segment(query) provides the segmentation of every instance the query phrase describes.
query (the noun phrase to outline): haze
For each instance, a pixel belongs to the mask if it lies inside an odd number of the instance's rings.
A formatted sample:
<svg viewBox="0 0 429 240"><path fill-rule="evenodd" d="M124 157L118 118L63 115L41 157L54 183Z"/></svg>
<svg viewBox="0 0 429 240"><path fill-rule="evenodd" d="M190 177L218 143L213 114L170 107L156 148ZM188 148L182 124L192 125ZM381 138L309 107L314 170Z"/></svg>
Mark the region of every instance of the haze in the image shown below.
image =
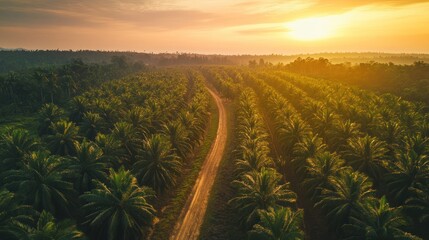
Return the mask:
<svg viewBox="0 0 429 240"><path fill-rule="evenodd" d="M0 47L11 48L44 49L72 49L127 50L143 52L181 52L235 54L268 54L272 53L283 54L319 52L401 52L429 53L429 1L391 1L387 0L371 1L345 1L339 0L327 1L229 0L210 1L206 0L193 1L163 0L126 0L122 1L112 0L0 0Z"/></svg>

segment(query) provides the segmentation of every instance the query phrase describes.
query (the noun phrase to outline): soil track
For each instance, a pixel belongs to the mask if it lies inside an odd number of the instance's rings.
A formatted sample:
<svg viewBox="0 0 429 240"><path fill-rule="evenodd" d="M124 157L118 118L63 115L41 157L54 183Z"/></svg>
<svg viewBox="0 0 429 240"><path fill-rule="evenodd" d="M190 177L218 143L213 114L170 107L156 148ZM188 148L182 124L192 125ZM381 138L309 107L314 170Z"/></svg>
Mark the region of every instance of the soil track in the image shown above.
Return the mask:
<svg viewBox="0 0 429 240"><path fill-rule="evenodd" d="M215 180L218 170L225 148L227 137L227 125L226 112L221 98L216 93L209 89L208 90L215 100L219 113L219 120L216 138L211 147L211 149L202 167L197 180L188 199L184 209L182 211L171 236L169 240L196 240L198 237L200 232L200 228L203 222L211 189Z"/></svg>

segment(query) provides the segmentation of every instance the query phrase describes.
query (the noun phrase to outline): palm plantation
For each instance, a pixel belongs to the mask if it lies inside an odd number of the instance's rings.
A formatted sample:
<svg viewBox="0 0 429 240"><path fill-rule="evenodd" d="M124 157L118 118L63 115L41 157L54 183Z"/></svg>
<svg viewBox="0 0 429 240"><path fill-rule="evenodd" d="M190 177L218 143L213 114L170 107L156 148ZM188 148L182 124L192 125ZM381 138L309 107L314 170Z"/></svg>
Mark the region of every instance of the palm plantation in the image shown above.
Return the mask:
<svg viewBox="0 0 429 240"><path fill-rule="evenodd" d="M121 76L128 72L119 58L107 68L76 61L62 68L39 69L27 76L42 84L34 86L34 93L20 93L20 73L11 74L4 80L0 75L1 93L14 106L33 101L35 107L29 123L4 127L0 120L0 238L11 239L152 239L166 239L173 230L172 225L180 216L183 207L186 211L188 194L196 182L200 168L211 146L208 135L216 135L216 129L209 131L211 124L217 123L215 103L211 100L207 87L219 94L227 108L228 136L225 153L208 202L205 223L201 231L205 239L428 239L429 233L425 228L429 220L429 131L428 116L421 104L405 100L392 94L381 94L334 82L307 77L288 71L284 65L257 64L253 67L217 66L155 68L120 79L112 80L110 75ZM206 228L223 233L207 237Z"/></svg>

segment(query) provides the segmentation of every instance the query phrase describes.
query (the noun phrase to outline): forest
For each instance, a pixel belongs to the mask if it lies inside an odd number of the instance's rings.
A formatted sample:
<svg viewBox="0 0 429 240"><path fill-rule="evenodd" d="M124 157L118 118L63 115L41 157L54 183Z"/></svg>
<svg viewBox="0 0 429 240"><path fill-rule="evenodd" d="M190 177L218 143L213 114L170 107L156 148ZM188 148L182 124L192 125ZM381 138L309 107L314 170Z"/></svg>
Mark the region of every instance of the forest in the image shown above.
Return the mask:
<svg viewBox="0 0 429 240"><path fill-rule="evenodd" d="M299 58L289 64L271 64L267 61L252 62L249 66L195 64L191 62L178 66L157 66L145 64L120 55L111 57L109 62L97 63L75 59L71 61L47 66L33 66L19 70L13 69L0 77L0 239L179 239L187 213L193 209L194 191L207 174L215 174L214 182L200 187L209 189L207 201L196 206L205 213L200 225L195 226L199 239L428 239L429 209L429 121L426 77L429 72L429 65L423 62L401 65L371 62L354 65L332 63L327 59ZM226 146L212 172L205 172L205 167L217 144ZM219 143L219 135L225 136L227 142ZM226 124L228 132L221 132L221 124Z"/></svg>

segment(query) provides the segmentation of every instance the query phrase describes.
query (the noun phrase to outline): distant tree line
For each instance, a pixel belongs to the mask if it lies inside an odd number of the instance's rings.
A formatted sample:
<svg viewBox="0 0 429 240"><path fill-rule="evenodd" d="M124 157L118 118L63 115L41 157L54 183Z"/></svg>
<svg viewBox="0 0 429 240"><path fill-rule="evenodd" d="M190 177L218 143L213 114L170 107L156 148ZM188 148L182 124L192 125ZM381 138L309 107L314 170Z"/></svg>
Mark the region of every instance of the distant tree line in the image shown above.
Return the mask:
<svg viewBox="0 0 429 240"><path fill-rule="evenodd" d="M429 90L429 64L418 60L411 65L398 65L391 63L379 63L371 61L366 63L362 63L355 65L349 63L335 64L331 63L328 59L324 58L315 59L313 58L297 58L296 60L286 65L285 68L291 71L309 76L331 80L354 85L361 87L384 92L391 92L412 101L420 101L429 104L429 96L427 93Z"/></svg>
<svg viewBox="0 0 429 240"><path fill-rule="evenodd" d="M158 62L159 65L204 65L208 64L215 65L233 65L232 61L229 60L227 56L216 55L216 56L205 55L191 54L179 54L177 55L173 55L169 57L162 57Z"/></svg>
<svg viewBox="0 0 429 240"><path fill-rule="evenodd" d="M205 65L209 64L214 65L219 65L232 64L231 60L228 56L216 55L205 55L185 53L151 53L129 52L105 51L94 51L86 50L76 51L46 50L33 50L35 51L24 50L2 51L0 49L0 73L6 73L10 71L15 71L29 68L54 66L68 64L74 59L80 59L86 63L92 63L105 64L109 63L112 58L119 55L127 58L129 62L151 65Z"/></svg>
<svg viewBox="0 0 429 240"><path fill-rule="evenodd" d="M97 86L108 80L119 78L145 68L142 64L128 62L124 56L113 56L108 64L85 63L81 60L75 59L69 63L61 66L42 67L32 68L20 71L11 71L5 74L0 75L0 113L17 113L17 111L24 112L37 108L46 103L61 104L89 89L94 86Z"/></svg>

